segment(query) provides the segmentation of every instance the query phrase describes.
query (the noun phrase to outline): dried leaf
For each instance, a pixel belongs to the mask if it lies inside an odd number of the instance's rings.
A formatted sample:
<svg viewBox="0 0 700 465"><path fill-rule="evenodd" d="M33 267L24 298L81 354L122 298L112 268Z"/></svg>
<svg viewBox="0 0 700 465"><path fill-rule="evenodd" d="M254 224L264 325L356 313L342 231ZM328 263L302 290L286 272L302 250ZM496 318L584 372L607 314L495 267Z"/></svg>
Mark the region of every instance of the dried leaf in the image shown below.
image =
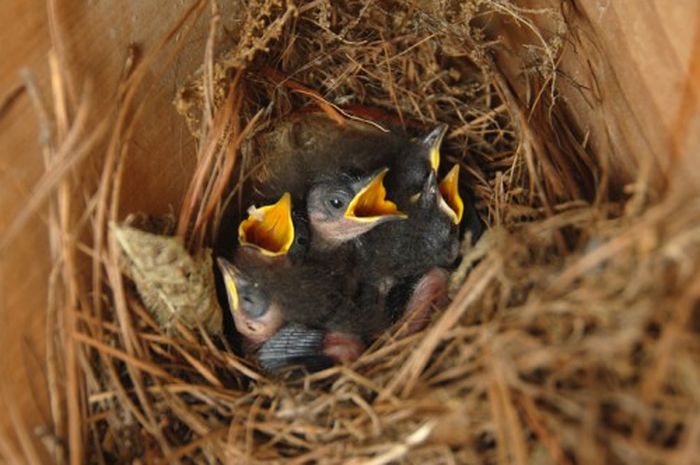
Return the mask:
<svg viewBox="0 0 700 465"><path fill-rule="evenodd" d="M144 303L166 330L172 328L176 319L192 329L200 323L209 333L218 334L222 332L222 312L216 300L212 265L211 250L205 249L199 258L190 256L179 238L148 233L130 226L111 224L111 230L122 251L124 273L133 280Z"/></svg>

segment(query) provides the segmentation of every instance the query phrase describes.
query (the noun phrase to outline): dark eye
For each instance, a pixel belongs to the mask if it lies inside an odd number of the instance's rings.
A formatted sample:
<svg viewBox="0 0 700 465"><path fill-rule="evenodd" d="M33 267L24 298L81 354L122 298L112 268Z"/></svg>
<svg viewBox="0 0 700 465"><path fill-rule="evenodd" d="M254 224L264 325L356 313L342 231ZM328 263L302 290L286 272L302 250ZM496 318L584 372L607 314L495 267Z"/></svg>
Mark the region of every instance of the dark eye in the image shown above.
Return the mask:
<svg viewBox="0 0 700 465"><path fill-rule="evenodd" d="M344 202L341 199L337 198L331 198L328 203L329 203L329 205L335 209L339 209L343 207L344 206Z"/></svg>
<svg viewBox="0 0 700 465"><path fill-rule="evenodd" d="M252 299L248 296L244 296L243 299L245 303L252 305L254 303L253 299Z"/></svg>

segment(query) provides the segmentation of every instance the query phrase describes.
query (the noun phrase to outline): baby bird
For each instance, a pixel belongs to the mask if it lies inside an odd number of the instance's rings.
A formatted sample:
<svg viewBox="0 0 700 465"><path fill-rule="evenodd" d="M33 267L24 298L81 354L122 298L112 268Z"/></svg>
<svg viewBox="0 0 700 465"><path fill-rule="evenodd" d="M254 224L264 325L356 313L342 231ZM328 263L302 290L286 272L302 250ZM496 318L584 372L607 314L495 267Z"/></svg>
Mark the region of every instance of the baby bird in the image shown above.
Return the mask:
<svg viewBox="0 0 700 465"><path fill-rule="evenodd" d="M331 178L340 173L355 173L366 174L391 165L387 161L393 158L395 154L403 151L408 139L393 131L385 131L361 121L347 119L341 124L329 117L324 113L295 113L257 140L264 157L263 169L259 171L257 189L265 196L273 196L280 192L290 191L295 202L304 200L308 191L320 179Z"/></svg>
<svg viewBox="0 0 700 465"><path fill-rule="evenodd" d="M251 270L247 274L242 272L226 259L219 257L217 263L222 275L229 305L237 331L250 344L258 344L268 339L277 332L284 322L282 313L277 303L271 300L268 292L260 286L256 279L256 273L263 275L276 269L285 269L302 260L306 252L304 238L308 236L308 231L303 223L294 220L292 213L291 196L286 192L276 203L257 208L251 207L247 218L240 223L238 231L240 245L234 261L245 264Z"/></svg>
<svg viewBox="0 0 700 465"><path fill-rule="evenodd" d="M426 137L414 139L396 126L389 129L363 121L349 118L340 123L323 113L311 113L295 114L259 139L260 149L265 155L265 162L257 183L257 190L267 196L286 191L291 192L294 200L303 200L308 192L319 179L332 177L339 173L353 173L368 174L385 167L389 169L386 182L389 195L402 209L410 196L418 192L425 177L431 169L436 171L439 165L439 153L435 148L439 146L447 128L444 124L437 125Z"/></svg>
<svg viewBox="0 0 700 465"><path fill-rule="evenodd" d="M382 308L392 321L413 316L420 321L427 321L430 301L444 294L447 273L444 268L450 266L457 257L459 246L459 227L464 211L464 203L459 192L459 164L453 167L442 182L438 184L436 170L439 165L439 146L446 128L440 127L430 133L416 149L420 152L412 157L415 162L411 170L416 180L422 173L426 173L417 192L411 187L403 197L408 217L405 221L385 224L374 229L361 238L357 251L358 268L364 274L360 280L360 304Z"/></svg>
<svg viewBox="0 0 700 465"><path fill-rule="evenodd" d="M391 171L387 179L387 189L390 195L397 203L399 208L407 210L415 201L420 192L424 189L427 176L432 172L437 173L440 165L440 153L439 149L448 127L444 124L439 124L424 137L413 139L406 145L405 150L400 153L396 153L391 161Z"/></svg>
<svg viewBox="0 0 700 465"><path fill-rule="evenodd" d="M406 191L396 195L402 199L403 206L408 216L407 220L380 225L361 238L362 245L358 250L360 267L365 274L365 281L376 282L384 293L400 280L413 276L421 276L433 267L447 267L457 258L459 243L459 227L464 211L464 204L459 191L459 165L454 166L441 183L437 183L437 171L440 161L439 149L446 127L438 126L425 137L415 148L416 153L408 156L409 162L405 162L403 176L412 179L399 187ZM418 188L413 186L419 179L421 183Z"/></svg>
<svg viewBox="0 0 700 465"><path fill-rule="evenodd" d="M237 254L235 265L223 258L218 258L218 263L223 275L229 303L237 330L245 338L247 349L266 343L291 323L322 331L324 336L317 355L325 355L334 360L353 360L358 357L367 343L391 323L384 314L371 308L361 308L356 305L350 293L343 289L336 277L321 266L305 265L283 269L275 267L271 268L257 257L246 252ZM285 340L284 344L292 344L295 332L281 336ZM272 343L272 347L280 347L279 337ZM299 344L306 344L302 338ZM268 345L268 358L271 350Z"/></svg>
<svg viewBox="0 0 700 465"><path fill-rule="evenodd" d="M367 175L355 177L345 173L330 177L317 179L310 189L307 198L307 211L311 233L311 248L315 251L326 251L334 249L347 242L357 238L378 226L388 222L405 219L406 215L399 211L395 203L387 199L383 180L388 171L386 167Z"/></svg>
<svg viewBox="0 0 700 465"><path fill-rule="evenodd" d="M271 361L269 357L276 357L282 344L292 344L295 333L300 336L299 343L309 348L303 332L286 330L280 336L276 335L290 324L300 325L325 332L317 355L329 357L334 360L344 360L357 358L368 341L388 325L384 315L369 308L359 309L353 300L354 286L353 276L338 272L338 257L332 265L311 261L303 263L289 254L304 255L304 245L298 243L294 236L300 229L293 217L290 196L286 193L277 203L250 210L250 216L242 222L239 229L240 246L234 256L233 263L221 257L216 260L223 276L227 297L236 328L243 338L248 349L265 344L272 339L264 353L268 364L283 363L283 360Z"/></svg>

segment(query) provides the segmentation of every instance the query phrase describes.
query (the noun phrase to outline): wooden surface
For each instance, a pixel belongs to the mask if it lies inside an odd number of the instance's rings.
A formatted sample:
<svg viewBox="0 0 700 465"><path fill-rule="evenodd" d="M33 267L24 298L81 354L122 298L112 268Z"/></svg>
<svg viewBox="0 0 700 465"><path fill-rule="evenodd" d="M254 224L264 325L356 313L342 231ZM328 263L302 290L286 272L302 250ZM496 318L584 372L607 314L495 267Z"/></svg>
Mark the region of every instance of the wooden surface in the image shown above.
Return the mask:
<svg viewBox="0 0 700 465"><path fill-rule="evenodd" d="M584 133L589 132L594 151L614 151L620 182L632 180L637 159L654 159L655 169L668 170L672 160L680 160L690 172L698 167L687 154L700 152L700 122L697 111L700 81L700 4L695 0L581 0L563 3L574 28L575 39L568 47L561 67L568 77L585 87L563 84L562 91ZM0 260L0 457L9 458L19 438L15 433L23 424L30 432L34 426L48 422L44 369L44 330L49 248L43 211L34 218ZM66 0L59 3L57 16L67 32L67 50L80 85L91 81L98 100L113 95L130 43L148 51L189 4L183 0L164 2ZM150 76L155 85L147 111L134 138L136 147L127 163L123 209L159 213L178 205L191 169L193 152L191 141L170 103L176 86L202 59L205 27L202 23L173 69L164 77ZM42 172L42 160L37 138L36 118L25 92L18 95L0 116L0 235L22 207ZM18 71L24 68L31 70L47 97L47 58L50 42L45 3L39 0L5 0L0 3L0 17L11 18L0 31L3 50L0 60L0 100L23 83ZM527 2L560 6L559 0Z"/></svg>
<svg viewBox="0 0 700 465"><path fill-rule="evenodd" d="M661 186L663 177L690 170L697 174L696 154L700 153L700 3L696 0L579 0L562 2L551 0L521 0L514 3L534 9L548 6L558 8L566 18L570 34L563 47L557 77L561 103L568 106L583 138L587 138L592 153L611 155L614 184L628 184L642 176L657 177L656 185ZM500 35L510 47L510 53L500 53L499 61L512 77L511 81L523 100L527 102L527 91L515 70L520 64L518 56L527 53L521 44L523 40L533 44L539 41L525 27L514 27ZM536 15L536 23L546 32L556 31L556 26L547 15Z"/></svg>
<svg viewBox="0 0 700 465"><path fill-rule="evenodd" d="M583 130L590 133L596 151L612 150L621 169L630 168L630 154L638 160L653 159L661 170L673 176L674 163L685 157L685 169L694 167L700 147L700 121L698 108L700 95L700 3L695 0L644 0L587 0L578 2L577 8L571 8L570 15L574 18L576 41L565 56L562 68L576 83L592 90L577 92L572 85L564 86L563 91L574 109Z"/></svg>
<svg viewBox="0 0 700 465"><path fill-rule="evenodd" d="M35 426L49 422L45 372L45 319L50 250L46 228L46 210L42 209L0 257L0 386L0 458L9 459L21 449L10 445L19 442L18 430L32 432ZM207 23L200 21L196 32L189 40L171 70L163 76L149 75L146 84L154 84L154 90L148 93L149 104L135 133L133 146L126 164L121 210L161 213L177 209L193 165L193 143L180 117L175 114L171 102L176 88L201 62ZM57 3L57 17L65 32L66 50L78 90L91 86L97 108L115 94L117 81L124 67L129 45L134 44L142 55L151 48L173 25L191 3L187 1L157 2L92 2L65 0ZM42 153L38 141L37 118L26 92L21 92L9 102L0 120L0 236L24 205L43 171ZM15 92L22 84L21 70L28 69L34 75L45 100L50 103L47 60L50 42L46 2L39 0L7 0L0 3L0 16L14 19L0 30L0 43L4 43L0 67L0 100Z"/></svg>
<svg viewBox="0 0 700 465"><path fill-rule="evenodd" d="M43 364L44 316L49 247L43 219L36 216L9 250L0 256L0 322L0 409L0 435L15 429L9 426L12 413L30 425L49 420L42 412L46 412L47 398L41 372ZM38 143L36 119L25 93L17 96L0 118L0 234L4 231L17 213L42 171L41 154ZM0 31L0 43L4 43L0 67L0 99L5 100L11 93L16 92L22 81L18 72L25 67L34 71L41 84L45 85L47 72L46 55L49 45L49 41L44 2L37 0L0 2L0 16L12 19ZM0 447L0 457L4 456L9 463L8 453Z"/></svg>

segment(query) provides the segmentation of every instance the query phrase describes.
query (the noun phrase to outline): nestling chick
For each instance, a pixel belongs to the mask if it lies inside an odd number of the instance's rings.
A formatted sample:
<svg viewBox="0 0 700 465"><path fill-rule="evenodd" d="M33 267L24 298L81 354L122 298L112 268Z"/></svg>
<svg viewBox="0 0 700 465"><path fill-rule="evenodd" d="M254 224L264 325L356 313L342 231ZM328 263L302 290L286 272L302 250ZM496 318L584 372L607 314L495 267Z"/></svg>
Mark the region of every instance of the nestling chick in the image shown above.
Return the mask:
<svg viewBox="0 0 700 465"><path fill-rule="evenodd" d="M223 278L230 309L238 332L251 344L258 344L268 339L277 332L283 323L283 314L277 303L273 301L267 289L260 286L258 276L265 278L267 273L272 273L276 270L286 269L301 261L306 253L308 242L308 230L303 221L293 215L290 194L285 192L276 203L256 208L251 206L248 217L239 224L239 246L234 261L245 266L243 272L224 258L217 259Z"/></svg>
<svg viewBox="0 0 700 465"><path fill-rule="evenodd" d="M438 185L434 171L429 173L420 192L414 196L414 202L408 210L408 217L405 221L386 224L372 230L361 239L361 245L358 250L360 268L365 275L364 282L374 282L386 291L403 278L421 276L433 267L447 267L457 258L459 243L459 225L463 212L463 203L458 191L458 181L459 167L455 165L443 182Z"/></svg>
<svg viewBox="0 0 700 465"><path fill-rule="evenodd" d="M455 165L442 182L438 185L436 171L440 161L439 148L446 127L440 126L427 135L406 164L406 176L414 179L400 187L408 189L403 196L408 219L379 226L366 234L358 241L357 252L358 268L363 275L360 281L360 305L370 305L380 308L394 321L401 318L407 300L412 301L409 297L422 289L421 282L429 276L432 270L444 268L452 264L458 255L459 241L459 224L463 216L464 206L459 190L459 166ZM411 185L425 173L420 187L416 192ZM408 308L406 313L413 313L414 309Z"/></svg>
<svg viewBox="0 0 700 465"><path fill-rule="evenodd" d="M307 210L311 232L311 248L316 251L324 251L336 248L342 244L359 237L377 226L392 221L405 219L405 215L398 210L395 203L386 199L386 190L383 184L383 180L388 171L386 167L368 175L356 177L346 174L340 174L331 178L322 178L317 180L310 189L307 200Z"/></svg>
<svg viewBox="0 0 700 465"><path fill-rule="evenodd" d="M353 173L368 174L384 167L390 168L385 182L390 196L402 209L410 196L418 192L430 170L437 170L439 163L439 154L437 150L447 128L444 124L438 125L426 137L414 139L399 128L384 129L364 121L346 119L341 123L320 112L293 115L269 133L262 137L261 148L265 155L265 163L257 187L260 192L268 196L285 191L290 191L295 201L302 200L317 180L332 177L339 173Z"/></svg>
<svg viewBox="0 0 700 465"><path fill-rule="evenodd" d="M369 124L349 119L340 124L323 113L295 113L261 138L261 150L264 154L264 165L256 187L265 196L273 196L286 191L290 192L295 202L304 200L308 191L319 179L331 178L340 173L355 173L366 174L371 173L383 167L390 167L395 154L403 152L408 138L391 131L387 132Z"/></svg>
<svg viewBox="0 0 700 465"><path fill-rule="evenodd" d="M301 324L313 329L323 330L326 337L318 355L324 353L336 360L356 358L368 340L388 325L384 315L369 308L359 309L353 300L355 282L352 274L338 272L349 268L338 264L338 259L332 264L311 261L301 264L287 256L296 248L303 249L291 235L300 230L293 219L289 197L286 193L278 203L252 210L250 216L242 222L239 231L241 245L234 256L234 264L223 258L218 258L218 264L223 276L229 304L237 330L244 338L248 347L258 345L272 338L288 324ZM289 329L282 337L287 345L296 333ZM280 339L276 339L269 348L279 347Z"/></svg>
<svg viewBox="0 0 700 465"><path fill-rule="evenodd" d="M388 193L397 203L399 208L408 210L424 187L428 175L432 172L437 173L440 163L440 153L439 149L448 127L444 124L439 124L424 137L412 139L404 145L404 150L394 154L391 160L391 170L386 181Z"/></svg>
<svg viewBox="0 0 700 465"><path fill-rule="evenodd" d="M358 357L366 343L391 324L384 314L368 307L362 308L357 306L352 298L335 276L323 267L308 265L297 266L286 269L268 266L255 251L236 254L236 266L222 258L217 259L223 275L230 306L238 332L246 339L248 347L258 345L274 337L289 324L298 324L323 331L325 335L318 355L324 354L336 360L353 359ZM288 345L294 333L285 336Z"/></svg>

